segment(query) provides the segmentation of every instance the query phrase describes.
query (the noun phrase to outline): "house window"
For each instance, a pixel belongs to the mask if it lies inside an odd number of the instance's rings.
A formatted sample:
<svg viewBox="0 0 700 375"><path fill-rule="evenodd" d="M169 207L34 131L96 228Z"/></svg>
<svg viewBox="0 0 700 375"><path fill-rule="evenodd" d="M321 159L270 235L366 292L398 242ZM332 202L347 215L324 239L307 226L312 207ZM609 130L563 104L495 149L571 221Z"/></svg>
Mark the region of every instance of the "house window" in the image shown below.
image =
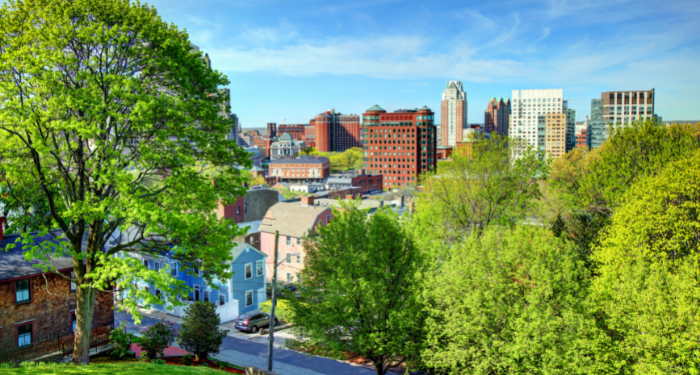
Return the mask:
<svg viewBox="0 0 700 375"><path fill-rule="evenodd" d="M203 293L203 300L209 302L210 300L209 291L205 290Z"/></svg>
<svg viewBox="0 0 700 375"><path fill-rule="evenodd" d="M289 283L293 282L293 277L292 273L289 273L288 271L287 276L287 283Z"/></svg>
<svg viewBox="0 0 700 375"><path fill-rule="evenodd" d="M194 289L194 300L196 301L200 300L200 288L199 286L195 286Z"/></svg>
<svg viewBox="0 0 700 375"><path fill-rule="evenodd" d="M31 293L30 289L31 285L30 279L26 279L22 280L15 281L16 304L26 303L31 302Z"/></svg>
<svg viewBox="0 0 700 375"><path fill-rule="evenodd" d="M222 306L226 304L226 300L225 295L221 294L219 294L219 305Z"/></svg>
<svg viewBox="0 0 700 375"><path fill-rule="evenodd" d="M286 263L290 264L292 263L291 260L291 253L286 253Z"/></svg>
<svg viewBox="0 0 700 375"><path fill-rule="evenodd" d="M326 224L328 224L331 218L331 216L332 215L328 214L326 216Z"/></svg>
<svg viewBox="0 0 700 375"><path fill-rule="evenodd" d="M297 245L301 245L301 238L299 237L296 238L296 243Z"/></svg>
<svg viewBox="0 0 700 375"><path fill-rule="evenodd" d="M264 261L262 260L256 262L256 276L261 276L263 275L263 271Z"/></svg>
<svg viewBox="0 0 700 375"><path fill-rule="evenodd" d="M290 236L286 236L286 244L287 246L291 246L291 238Z"/></svg>
<svg viewBox="0 0 700 375"><path fill-rule="evenodd" d="M75 333L76 323L76 315L74 311L72 312L70 312L71 317L72 333Z"/></svg>
<svg viewBox="0 0 700 375"><path fill-rule="evenodd" d="M171 276L177 276L177 263L171 263L171 267L170 270Z"/></svg>
<svg viewBox="0 0 700 375"><path fill-rule="evenodd" d="M160 297L161 293L162 292L158 289L156 289L155 292L156 297Z"/></svg>
<svg viewBox="0 0 700 375"><path fill-rule="evenodd" d="M245 278L246 280L252 278L252 263L250 263L245 265Z"/></svg>
<svg viewBox="0 0 700 375"><path fill-rule="evenodd" d="M240 206L237 206L236 209L236 215L240 215Z"/></svg>
<svg viewBox="0 0 700 375"><path fill-rule="evenodd" d="M144 265L148 270L149 266L149 261L146 259L144 259L143 262Z"/></svg>
<svg viewBox="0 0 700 375"><path fill-rule="evenodd" d="M245 297L246 307L251 306L253 303L253 291L247 291L245 295Z"/></svg>
<svg viewBox="0 0 700 375"><path fill-rule="evenodd" d="M70 284L70 292L75 292L76 290L76 285L75 283L71 281ZM71 279L75 279L75 274L72 270L70 274Z"/></svg>
<svg viewBox="0 0 700 375"><path fill-rule="evenodd" d="M297 255L297 264L301 264L301 255Z"/></svg>
<svg viewBox="0 0 700 375"><path fill-rule="evenodd" d="M154 262L154 269L157 271L159 271L161 267L161 263L159 262Z"/></svg>
<svg viewBox="0 0 700 375"><path fill-rule="evenodd" d="M19 347L23 347L31 345L33 341L33 323L31 322L20 325L16 326L17 332L17 343Z"/></svg>

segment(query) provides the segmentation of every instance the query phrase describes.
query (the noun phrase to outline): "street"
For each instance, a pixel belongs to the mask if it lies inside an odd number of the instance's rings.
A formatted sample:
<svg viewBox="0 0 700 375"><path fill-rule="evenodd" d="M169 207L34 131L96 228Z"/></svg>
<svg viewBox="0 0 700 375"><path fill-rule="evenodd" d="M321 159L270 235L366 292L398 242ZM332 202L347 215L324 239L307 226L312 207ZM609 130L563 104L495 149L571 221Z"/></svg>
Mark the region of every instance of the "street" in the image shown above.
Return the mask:
<svg viewBox="0 0 700 375"><path fill-rule="evenodd" d="M280 348L274 348L274 354L273 371L279 374L290 375L304 374L313 375L319 374L334 375L365 375L374 374L375 371L330 359L311 356ZM219 354L211 357L241 366L251 366L266 369L268 360L268 346L267 341L263 336L250 334L246 335L231 331L223 341ZM144 315L140 325L136 325L131 315L125 312L115 312L115 325L118 326L123 321L127 321L127 329L136 330L156 323L158 319ZM241 337L248 337L256 339L254 341L238 338ZM178 318L171 318L169 320L174 321ZM179 329L177 322L175 326Z"/></svg>

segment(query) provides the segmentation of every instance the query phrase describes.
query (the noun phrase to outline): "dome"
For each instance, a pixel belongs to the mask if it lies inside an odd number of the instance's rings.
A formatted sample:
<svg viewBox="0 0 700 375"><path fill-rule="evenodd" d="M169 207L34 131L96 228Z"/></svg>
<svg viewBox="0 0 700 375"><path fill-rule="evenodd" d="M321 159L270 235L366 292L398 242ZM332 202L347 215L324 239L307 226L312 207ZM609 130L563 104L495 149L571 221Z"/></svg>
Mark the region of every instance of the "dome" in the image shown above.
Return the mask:
<svg viewBox="0 0 700 375"><path fill-rule="evenodd" d="M372 111L385 111L385 110L376 104L374 105L370 108L367 111L367 112Z"/></svg>

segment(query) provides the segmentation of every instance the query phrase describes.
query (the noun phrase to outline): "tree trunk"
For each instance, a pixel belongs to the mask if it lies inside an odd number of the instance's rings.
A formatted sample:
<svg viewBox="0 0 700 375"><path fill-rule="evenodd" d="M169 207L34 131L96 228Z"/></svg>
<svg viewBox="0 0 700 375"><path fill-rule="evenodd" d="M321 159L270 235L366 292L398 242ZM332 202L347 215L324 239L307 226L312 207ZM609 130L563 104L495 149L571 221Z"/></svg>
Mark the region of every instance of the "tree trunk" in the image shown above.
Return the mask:
<svg viewBox="0 0 700 375"><path fill-rule="evenodd" d="M73 363L80 364L89 364L89 354L92 332L92 325L94 309L96 298L96 289L92 288L86 288L76 287L76 308L75 312L76 320L76 325L74 335L74 342Z"/></svg>

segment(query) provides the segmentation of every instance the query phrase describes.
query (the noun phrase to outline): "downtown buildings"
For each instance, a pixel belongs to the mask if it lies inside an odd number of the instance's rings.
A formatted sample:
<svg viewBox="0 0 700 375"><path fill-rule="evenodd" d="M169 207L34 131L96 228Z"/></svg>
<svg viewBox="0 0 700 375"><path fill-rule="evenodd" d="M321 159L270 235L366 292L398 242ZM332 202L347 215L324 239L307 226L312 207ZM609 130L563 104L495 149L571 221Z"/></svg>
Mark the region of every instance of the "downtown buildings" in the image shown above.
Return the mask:
<svg viewBox="0 0 700 375"><path fill-rule="evenodd" d="M310 126L314 126L314 140L316 149L321 152L329 152L336 151L341 152L354 147L361 147L361 141L360 137L361 131L360 120L359 116L354 114L346 115L335 111L335 109L331 109L315 116L310 122Z"/></svg>
<svg viewBox="0 0 700 375"><path fill-rule="evenodd" d="M466 126L467 122L467 100L466 93L463 89L463 85L461 81L448 81L446 88L442 95L441 108L441 137L439 142L441 146L455 146L462 141L463 135L463 130Z"/></svg>
<svg viewBox="0 0 700 375"><path fill-rule="evenodd" d="M488 133L496 132L498 134L505 136L509 136L509 124L511 112L511 100L500 98L497 101L496 98L491 98L484 114L484 130Z"/></svg>
<svg viewBox="0 0 700 375"><path fill-rule="evenodd" d="M417 176L425 172L436 169L437 160L437 143L436 128L434 124L434 114L428 107L412 110L399 110L389 113L378 105L374 105L363 114L363 131L364 169L371 174L383 174L383 184L385 189L415 185Z"/></svg>

